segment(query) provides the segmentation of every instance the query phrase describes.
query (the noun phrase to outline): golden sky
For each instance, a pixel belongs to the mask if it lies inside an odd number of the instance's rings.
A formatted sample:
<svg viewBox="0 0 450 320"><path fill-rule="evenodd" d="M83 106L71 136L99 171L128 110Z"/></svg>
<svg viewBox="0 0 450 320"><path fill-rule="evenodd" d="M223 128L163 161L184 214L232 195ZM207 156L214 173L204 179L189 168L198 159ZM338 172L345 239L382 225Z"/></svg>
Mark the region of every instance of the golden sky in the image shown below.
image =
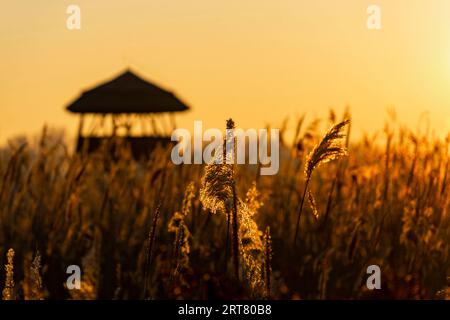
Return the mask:
<svg viewBox="0 0 450 320"><path fill-rule="evenodd" d="M39 132L43 124L66 128L69 137L75 134L78 119L62 108L82 90L113 76L129 66L143 76L175 92L193 107L193 111L178 117L178 126L192 128L194 119L204 120L204 127L223 127L225 119L232 116L239 127L262 128L268 123L278 127L286 116L293 118L305 111L310 117L326 115L330 106L342 111L347 104L351 106L354 129L358 132L382 129L387 107L394 106L402 123L415 127L422 113L429 112L431 123L438 133L446 132L450 127L450 0L389 0L381 1L349 0L226 0L134 0L120 1L82 0L60 1L49 0L33 1L16 0L2 2L0 13L0 143L17 134L31 134ZM382 14L382 30L368 30L366 8L373 3L379 4ZM81 30L67 30L66 25L66 8L71 3L81 7Z"/></svg>

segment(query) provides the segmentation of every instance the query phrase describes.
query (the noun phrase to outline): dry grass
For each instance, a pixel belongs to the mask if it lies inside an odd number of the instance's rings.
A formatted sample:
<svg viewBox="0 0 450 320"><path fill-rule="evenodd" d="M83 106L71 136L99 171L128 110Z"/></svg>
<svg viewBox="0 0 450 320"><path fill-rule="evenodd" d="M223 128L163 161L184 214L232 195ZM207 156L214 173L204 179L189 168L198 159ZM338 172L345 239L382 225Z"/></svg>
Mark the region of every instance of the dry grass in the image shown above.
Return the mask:
<svg viewBox="0 0 450 320"><path fill-rule="evenodd" d="M87 156L69 154L64 143L45 132L37 146L14 143L0 153L0 264L7 267L0 275L4 298L13 299L134 299L187 298L196 299L229 298L315 299L326 298L448 298L447 278L450 274L450 225L448 176L449 164L449 140L440 140L428 134L390 126L376 138L366 137L351 144L337 141L344 138L345 122L338 124L334 112L330 118L334 138L322 140L318 119L306 124L303 117L294 126L296 139L290 143L283 139L279 174L275 176L259 176L257 166L195 165L175 166L170 161L170 149L158 148L146 162L135 162L126 150L122 150L117 161L104 151ZM66 267L74 263L83 269L82 289L77 291L65 289ZM366 269L369 264L378 264L382 272L382 290L368 291L365 286ZM324 160L342 155L348 146L348 156L315 170ZM312 206L298 209L306 194ZM295 247L291 244L298 224L299 230Z"/></svg>

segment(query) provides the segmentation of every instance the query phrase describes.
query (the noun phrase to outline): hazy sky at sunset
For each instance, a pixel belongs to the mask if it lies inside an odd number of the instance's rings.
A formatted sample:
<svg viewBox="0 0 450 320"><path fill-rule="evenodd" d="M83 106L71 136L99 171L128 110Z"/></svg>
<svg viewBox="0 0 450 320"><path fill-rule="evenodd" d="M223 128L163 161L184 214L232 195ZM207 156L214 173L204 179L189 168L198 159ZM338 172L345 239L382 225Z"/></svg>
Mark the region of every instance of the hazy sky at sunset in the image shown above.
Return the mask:
<svg viewBox="0 0 450 320"><path fill-rule="evenodd" d="M429 112L432 125L441 134L450 128L450 0L395 0L377 1L351 0L281 0L150 0L104 1L82 0L62 1L46 0L36 1L15 0L2 2L0 6L0 143L14 135L38 133L44 123L57 127L66 127L69 137L75 134L78 119L62 108L82 90L113 76L129 66L143 76L175 92L192 106L194 110L177 118L179 126L191 128L194 119L203 120L207 127L223 127L225 118L232 116L239 127L263 127L267 122L277 127L286 116L293 118L304 112L311 116L325 116L330 106L342 111L346 103L351 106L355 131L382 129L387 107L394 106L402 122L415 127L422 112ZM382 29L378 31L366 29L367 7L373 3L380 5L382 12ZM81 31L66 30L66 8L71 3L81 6Z"/></svg>

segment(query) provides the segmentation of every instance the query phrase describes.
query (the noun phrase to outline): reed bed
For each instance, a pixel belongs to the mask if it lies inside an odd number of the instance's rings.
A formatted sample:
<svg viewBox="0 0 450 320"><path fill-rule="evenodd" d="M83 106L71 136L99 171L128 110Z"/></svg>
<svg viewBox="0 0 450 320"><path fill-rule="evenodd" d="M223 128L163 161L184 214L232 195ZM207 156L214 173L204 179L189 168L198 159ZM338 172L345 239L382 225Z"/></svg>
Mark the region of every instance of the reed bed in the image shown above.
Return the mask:
<svg viewBox="0 0 450 320"><path fill-rule="evenodd" d="M391 124L376 135L352 141L348 121L338 121L333 113L329 119L306 121L304 117L292 125L296 136L292 142L282 137L280 172L274 176L259 176L257 165L173 165L170 161L170 149L162 147L155 149L146 161L135 161L125 147L113 155L104 149L90 155L69 153L65 143L45 130L37 143L16 141L0 151L0 265L5 266L0 273L0 285L4 299L368 299L443 299L449 297L450 256L450 236L449 139L439 139L426 132L414 131ZM366 268L372 264L380 265L382 273L382 290L368 290ZM66 268L70 265L79 265L83 272L81 290L68 290ZM321 123L329 123L331 138L320 127ZM310 205L303 205L306 194Z"/></svg>

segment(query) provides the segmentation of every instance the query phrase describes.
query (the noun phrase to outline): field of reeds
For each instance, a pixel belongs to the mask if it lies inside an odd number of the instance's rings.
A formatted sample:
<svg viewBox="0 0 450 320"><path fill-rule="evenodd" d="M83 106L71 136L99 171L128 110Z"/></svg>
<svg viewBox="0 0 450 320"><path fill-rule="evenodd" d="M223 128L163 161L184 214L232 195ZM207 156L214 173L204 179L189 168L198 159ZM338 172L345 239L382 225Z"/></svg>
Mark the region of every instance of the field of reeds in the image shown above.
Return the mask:
<svg viewBox="0 0 450 320"><path fill-rule="evenodd" d="M308 121L303 117L290 125L295 135L290 141L282 134L279 174L272 176L260 176L258 165L173 165L170 159L170 148L156 148L147 161L134 161L126 148L104 149L89 155L70 153L64 141L45 129L38 141L12 141L0 153L0 285L3 299L357 299L444 299L449 297L450 256L450 174L449 139L438 139L426 130L410 130L391 121L379 133L356 140L351 137L351 121L343 121L331 113L329 119ZM68 290L66 268L71 265L79 265L82 271L81 290ZM367 290L367 266L380 265L382 286L380 290Z"/></svg>

